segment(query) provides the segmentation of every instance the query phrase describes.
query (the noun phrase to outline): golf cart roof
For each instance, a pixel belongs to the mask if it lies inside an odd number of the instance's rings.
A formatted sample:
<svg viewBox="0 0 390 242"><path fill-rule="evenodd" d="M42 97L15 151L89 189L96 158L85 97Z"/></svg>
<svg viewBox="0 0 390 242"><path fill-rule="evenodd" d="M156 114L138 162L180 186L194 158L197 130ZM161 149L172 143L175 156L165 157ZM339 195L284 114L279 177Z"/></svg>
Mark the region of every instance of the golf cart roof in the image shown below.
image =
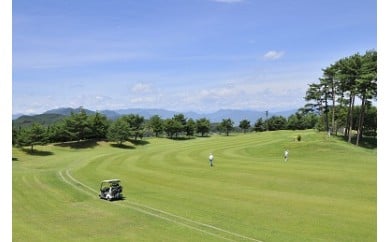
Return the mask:
<svg viewBox="0 0 390 242"><path fill-rule="evenodd" d="M110 179L106 180L103 180L102 183L118 183L121 181L118 179Z"/></svg>

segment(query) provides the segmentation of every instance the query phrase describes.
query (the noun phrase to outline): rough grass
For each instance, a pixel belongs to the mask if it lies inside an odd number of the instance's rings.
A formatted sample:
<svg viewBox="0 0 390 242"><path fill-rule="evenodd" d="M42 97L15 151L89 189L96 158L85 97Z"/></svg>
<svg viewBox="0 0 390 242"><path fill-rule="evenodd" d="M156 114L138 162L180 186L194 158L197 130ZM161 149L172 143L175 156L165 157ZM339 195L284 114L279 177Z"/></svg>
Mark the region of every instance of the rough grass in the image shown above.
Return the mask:
<svg viewBox="0 0 390 242"><path fill-rule="evenodd" d="M216 135L210 137L187 140L174 140L155 138L147 139L143 145L126 144L122 147L103 142L97 142L92 145L78 144L38 146L39 155L34 155L19 149L13 149L13 241L174 241L365 241L376 241L377 221L376 150L357 147L336 138L329 138L324 134L310 131L283 131L259 133L235 134L227 137ZM98 199L98 188L102 179L118 178L123 181L125 201L108 202ZM210 168L207 157L211 151L215 155L214 167ZM289 149L289 160L285 163L282 156L285 148ZM295 141L298 134L302 136L302 142Z"/></svg>

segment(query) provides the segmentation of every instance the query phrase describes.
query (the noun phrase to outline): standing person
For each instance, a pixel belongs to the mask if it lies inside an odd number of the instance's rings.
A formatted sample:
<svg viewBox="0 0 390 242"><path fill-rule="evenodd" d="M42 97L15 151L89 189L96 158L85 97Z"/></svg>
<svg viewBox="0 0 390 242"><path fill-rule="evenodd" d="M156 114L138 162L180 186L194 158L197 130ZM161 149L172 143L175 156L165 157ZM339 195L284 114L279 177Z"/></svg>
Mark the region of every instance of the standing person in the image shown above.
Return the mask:
<svg viewBox="0 0 390 242"><path fill-rule="evenodd" d="M289 153L287 149L284 151L284 159L286 163L288 159L288 153Z"/></svg>
<svg viewBox="0 0 390 242"><path fill-rule="evenodd" d="M210 153L209 158L210 165L212 168L213 164L213 161L214 157L212 153Z"/></svg>

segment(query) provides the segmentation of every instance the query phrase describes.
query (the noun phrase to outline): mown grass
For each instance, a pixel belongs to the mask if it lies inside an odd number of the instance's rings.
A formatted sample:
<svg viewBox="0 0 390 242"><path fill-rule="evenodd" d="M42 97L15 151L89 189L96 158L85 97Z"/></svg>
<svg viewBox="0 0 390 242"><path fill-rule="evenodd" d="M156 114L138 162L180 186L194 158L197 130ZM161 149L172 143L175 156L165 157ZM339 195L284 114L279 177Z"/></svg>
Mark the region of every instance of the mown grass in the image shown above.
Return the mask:
<svg viewBox="0 0 390 242"><path fill-rule="evenodd" d="M179 241L376 241L376 186L376 150L357 147L336 138L327 138L324 134L310 130L306 131L284 131L242 134L234 134L228 137L216 135L210 137L178 141L161 138L152 138L140 145L129 144L124 148L104 142L98 142L92 146L52 145L35 147L45 156L32 155L19 149L13 149L13 241L22 241ZM118 178L122 180L125 200L110 203L97 198L97 193L101 179ZM210 151L215 155L214 167L209 166L207 158ZM282 156L285 148L289 149L289 162L284 162ZM302 136L302 142L295 141L298 134Z"/></svg>

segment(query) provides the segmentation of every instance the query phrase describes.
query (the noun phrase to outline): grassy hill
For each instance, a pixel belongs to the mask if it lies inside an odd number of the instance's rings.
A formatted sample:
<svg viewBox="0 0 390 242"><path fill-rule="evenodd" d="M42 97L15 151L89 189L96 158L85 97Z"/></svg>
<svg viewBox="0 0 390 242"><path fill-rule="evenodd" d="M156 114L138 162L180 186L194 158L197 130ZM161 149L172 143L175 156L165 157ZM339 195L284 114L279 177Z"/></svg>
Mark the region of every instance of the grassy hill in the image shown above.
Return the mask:
<svg viewBox="0 0 390 242"><path fill-rule="evenodd" d="M200 241L376 241L377 219L376 150L357 147L336 138L328 138L325 134L309 130L305 131L283 131L232 135L227 137L216 135L211 137L177 141L161 138L151 138L139 145L127 144L120 148L107 142L76 144L37 146L38 151L32 155L18 149L13 149L13 241ZM121 201L107 202L98 198L98 191L101 179L118 178L122 180L125 199ZM207 157L211 151L215 155L214 167L209 166ZM282 157L284 148L289 148L290 159L285 163ZM295 141L298 134L302 136L302 142Z"/></svg>
<svg viewBox="0 0 390 242"><path fill-rule="evenodd" d="M23 127L27 127L33 124L34 123L39 123L45 126L51 125L59 121L64 119L66 117L65 115L57 114L41 114L37 115L31 115L33 116L24 115L12 121L13 128Z"/></svg>

